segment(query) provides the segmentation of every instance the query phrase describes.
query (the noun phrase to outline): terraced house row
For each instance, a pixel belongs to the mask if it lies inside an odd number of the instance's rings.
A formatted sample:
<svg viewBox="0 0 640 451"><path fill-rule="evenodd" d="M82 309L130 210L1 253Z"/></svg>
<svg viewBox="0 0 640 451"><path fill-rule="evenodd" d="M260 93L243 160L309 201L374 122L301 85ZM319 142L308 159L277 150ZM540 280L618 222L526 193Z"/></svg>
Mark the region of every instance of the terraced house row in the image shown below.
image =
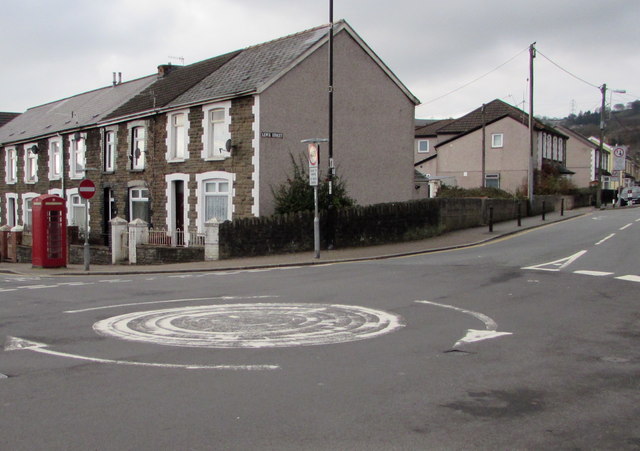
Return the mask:
<svg viewBox="0 0 640 451"><path fill-rule="evenodd" d="M58 194L66 199L69 223L86 230L85 209L88 205L91 242L108 240L110 219L118 216L129 221L139 218L160 229L202 231L205 222L214 217L221 220L268 215L274 212L273 187L286 181L291 172L291 157L305 154L304 138L328 138L328 33L331 28L327 25L185 66L161 65L153 75L125 82L115 75L112 85L32 108L0 127L0 225L31 227L31 200L42 193ZM361 204L409 200L413 194L413 129L416 98L345 21L334 23L334 158L339 176L346 182L350 196ZM78 194L78 184L86 177L95 182L98 192L87 204ZM321 167L328 167L325 150L321 148Z"/></svg>

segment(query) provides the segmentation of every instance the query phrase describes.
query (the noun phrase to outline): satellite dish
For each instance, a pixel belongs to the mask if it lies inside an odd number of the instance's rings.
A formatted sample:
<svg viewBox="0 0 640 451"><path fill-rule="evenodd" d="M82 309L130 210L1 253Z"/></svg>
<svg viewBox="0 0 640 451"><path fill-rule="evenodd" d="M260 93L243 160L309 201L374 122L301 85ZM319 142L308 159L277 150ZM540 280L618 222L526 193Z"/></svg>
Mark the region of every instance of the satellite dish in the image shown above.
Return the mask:
<svg viewBox="0 0 640 451"><path fill-rule="evenodd" d="M232 150L232 143L231 139L228 139L225 144L225 148L227 152L231 152Z"/></svg>
<svg viewBox="0 0 640 451"><path fill-rule="evenodd" d="M29 149L33 154L37 155L39 151L39 149L37 145L34 145L29 148Z"/></svg>

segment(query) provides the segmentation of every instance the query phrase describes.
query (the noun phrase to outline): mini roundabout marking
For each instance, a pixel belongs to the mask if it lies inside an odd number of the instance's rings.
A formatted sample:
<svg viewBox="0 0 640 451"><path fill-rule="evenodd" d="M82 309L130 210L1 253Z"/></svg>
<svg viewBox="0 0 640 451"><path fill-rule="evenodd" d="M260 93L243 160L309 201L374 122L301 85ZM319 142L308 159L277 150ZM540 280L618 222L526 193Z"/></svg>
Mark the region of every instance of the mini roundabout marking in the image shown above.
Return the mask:
<svg viewBox="0 0 640 451"><path fill-rule="evenodd" d="M400 317L383 311L357 306L330 304L292 303L252 303L248 304L228 304L175 308L132 313L120 315L96 322L92 327L98 334L128 340L174 346L208 348L267 348L323 345L363 340L392 332L405 325Z"/></svg>

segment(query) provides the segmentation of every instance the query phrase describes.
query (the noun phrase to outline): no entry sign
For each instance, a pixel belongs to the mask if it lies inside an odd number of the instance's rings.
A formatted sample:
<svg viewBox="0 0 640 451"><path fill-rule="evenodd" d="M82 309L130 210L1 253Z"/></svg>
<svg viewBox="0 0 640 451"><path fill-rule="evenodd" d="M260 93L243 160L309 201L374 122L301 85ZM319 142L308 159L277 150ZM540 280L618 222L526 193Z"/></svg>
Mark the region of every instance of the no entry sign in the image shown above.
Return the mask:
<svg viewBox="0 0 640 451"><path fill-rule="evenodd" d="M79 187L79 195L85 199L89 199L93 197L96 191L96 188L94 182L88 179L85 179L80 182Z"/></svg>

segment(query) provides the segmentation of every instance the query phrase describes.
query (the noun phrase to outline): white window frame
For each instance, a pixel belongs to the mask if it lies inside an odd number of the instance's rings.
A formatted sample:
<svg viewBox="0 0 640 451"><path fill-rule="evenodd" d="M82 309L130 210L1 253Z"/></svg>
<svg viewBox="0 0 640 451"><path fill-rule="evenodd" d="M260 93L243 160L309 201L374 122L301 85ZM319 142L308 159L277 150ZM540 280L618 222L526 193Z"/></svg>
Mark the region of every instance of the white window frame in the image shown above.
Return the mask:
<svg viewBox="0 0 640 451"><path fill-rule="evenodd" d="M199 232L204 232L206 200L205 186L207 182L216 181L223 181L228 183L229 189L227 204L227 218L219 218L222 220L231 220L233 216L234 210L233 200L235 196L235 189L234 184L235 178L235 174L222 171L212 171L196 175L197 187L197 202L196 206L197 212L197 228Z"/></svg>
<svg viewBox="0 0 640 451"><path fill-rule="evenodd" d="M90 204L88 200L83 198L79 195L78 188L67 190L67 219L69 225L78 226L78 230L82 232L86 232L85 228L80 226L85 222L85 218L88 220L85 226L90 229L89 225L90 223L90 218L88 218L85 209L90 208ZM76 214L76 209L80 209L79 215L82 215L82 218L78 218Z"/></svg>
<svg viewBox="0 0 640 451"><path fill-rule="evenodd" d="M175 216L174 212L176 208L173 194L171 190L172 184L175 181L182 181L184 184L184 194L185 200L183 209L184 221L184 230L190 230L189 207L188 200L190 196L190 191L188 187L190 178L189 174L181 173L176 173L174 174L169 174L165 176L166 186L166 190L165 192L167 201L166 206L167 215L166 220L167 230L173 231L176 229L175 222Z"/></svg>
<svg viewBox="0 0 640 451"><path fill-rule="evenodd" d="M128 124L128 148L127 153L129 161L129 168L133 171L141 171L145 169L146 163L146 154L148 129L147 124L143 121L136 121ZM137 147L136 144L141 142L144 148L140 149L141 153L138 159L134 159L134 152ZM137 129L142 130L145 135L141 138L134 136L135 130Z"/></svg>
<svg viewBox="0 0 640 451"><path fill-rule="evenodd" d="M69 135L69 162L70 160L69 169L69 177L73 180L78 180L85 177L86 159L86 133L75 134Z"/></svg>
<svg viewBox="0 0 640 451"><path fill-rule="evenodd" d="M181 110L167 114L167 124L166 129L167 133L166 144L167 150L165 157L167 162L182 162L188 159L189 155L189 136L188 132L190 127L189 116L189 110ZM183 123L181 126L177 126L175 122L179 117L183 117Z"/></svg>
<svg viewBox="0 0 640 451"><path fill-rule="evenodd" d="M11 227L18 225L18 193L5 193L6 212L5 215L5 224ZM13 201L13 208L11 208L10 201Z"/></svg>
<svg viewBox="0 0 640 451"><path fill-rule="evenodd" d="M484 186L487 187L488 187L487 181L490 180L497 180L498 185L496 188L500 189L500 174L487 174L485 175Z"/></svg>
<svg viewBox="0 0 640 451"><path fill-rule="evenodd" d="M138 219L133 217L133 204L136 202L147 203L147 210L149 213L148 223L152 222L151 221L150 212L150 208L149 187L142 185L133 185L128 188L129 218L129 222ZM146 196L135 197L133 196L134 192L143 190L146 191Z"/></svg>
<svg viewBox="0 0 640 451"><path fill-rule="evenodd" d="M35 184L38 180L38 154L31 150L34 146L37 147L37 143L29 143L24 145L24 180L26 184Z"/></svg>
<svg viewBox="0 0 640 451"><path fill-rule="evenodd" d="M429 140L418 140L417 143L417 152L420 153L429 153L430 151L430 145ZM422 144L426 144L426 150L422 150L421 148Z"/></svg>
<svg viewBox="0 0 640 451"><path fill-rule="evenodd" d="M211 115L214 110L224 110L224 119L221 125L222 129L222 140L225 144L231 137L230 127L231 123L231 117L230 113L231 105L231 101L226 101L203 106L203 119L202 123L203 129L202 141L203 147L201 154L201 159L208 161L223 160L230 157L232 153L223 148L213 149L212 143L213 137L213 128L211 119Z"/></svg>
<svg viewBox="0 0 640 451"><path fill-rule="evenodd" d="M115 172L115 162L117 150L117 127L109 127L104 129L102 148L102 172L109 173Z"/></svg>
<svg viewBox="0 0 640 451"><path fill-rule="evenodd" d="M57 136L49 139L48 145L49 165L49 175L48 173L49 180L57 180L61 179L62 175L62 153L63 142L62 137Z"/></svg>
<svg viewBox="0 0 640 451"><path fill-rule="evenodd" d="M491 134L491 147L494 148L503 148L504 146L504 134L502 133L495 133Z"/></svg>
<svg viewBox="0 0 640 451"><path fill-rule="evenodd" d="M22 194L22 223L24 227L27 231L32 229L33 222L32 209L33 205L32 203L33 199L39 196L39 194L32 192ZM31 203L30 208L29 207L29 202Z"/></svg>
<svg viewBox="0 0 640 451"><path fill-rule="evenodd" d="M17 161L18 157L16 147L6 147L5 150L5 182L8 184L13 184L17 183L17 170L18 166Z"/></svg>

